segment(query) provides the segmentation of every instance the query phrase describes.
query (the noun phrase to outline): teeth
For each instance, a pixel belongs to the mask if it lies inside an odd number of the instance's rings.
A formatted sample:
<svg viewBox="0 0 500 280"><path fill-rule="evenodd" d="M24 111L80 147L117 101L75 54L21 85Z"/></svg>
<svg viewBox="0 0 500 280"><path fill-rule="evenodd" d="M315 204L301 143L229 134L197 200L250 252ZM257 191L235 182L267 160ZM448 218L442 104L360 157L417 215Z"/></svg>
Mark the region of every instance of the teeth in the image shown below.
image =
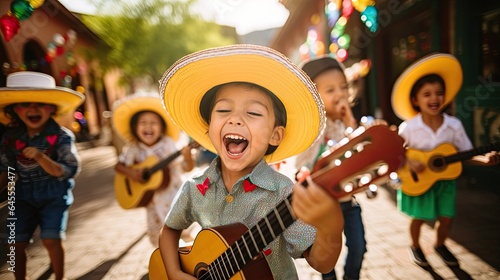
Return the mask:
<svg viewBox="0 0 500 280"><path fill-rule="evenodd" d="M234 139L242 140L246 140L247 139L241 136L235 135L226 135L225 138Z"/></svg>

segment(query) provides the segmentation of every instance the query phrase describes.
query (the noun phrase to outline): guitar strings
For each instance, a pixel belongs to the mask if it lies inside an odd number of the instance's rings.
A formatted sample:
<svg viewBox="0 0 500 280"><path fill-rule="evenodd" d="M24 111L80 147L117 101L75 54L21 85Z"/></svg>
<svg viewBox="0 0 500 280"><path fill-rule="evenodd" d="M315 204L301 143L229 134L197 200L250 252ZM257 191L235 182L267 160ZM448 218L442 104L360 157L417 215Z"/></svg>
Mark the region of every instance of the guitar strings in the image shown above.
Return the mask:
<svg viewBox="0 0 500 280"><path fill-rule="evenodd" d="M210 279L221 280L229 279L241 270L240 262L246 262L241 264L244 266L248 264L244 259L236 257L234 250L237 250L241 252L239 244L240 240L243 241L248 253L252 253L249 256L250 261L260 253L259 245L265 249L266 236L272 238L271 242L275 240L273 236L274 228L264 227L263 231L260 224L263 222L265 226L268 223L264 219L260 221L248 231L222 254L209 265L205 273L200 276L199 280L206 280ZM296 220L296 219L290 207L291 195L289 195L285 200L276 207L265 217L269 222L269 224L279 224L281 231L276 238L290 225ZM256 240L253 236L260 236L263 238ZM254 245L253 249L249 248L247 244L252 244ZM226 253L230 250L231 254ZM232 267L235 263L236 268ZM288 219L283 219L288 217Z"/></svg>

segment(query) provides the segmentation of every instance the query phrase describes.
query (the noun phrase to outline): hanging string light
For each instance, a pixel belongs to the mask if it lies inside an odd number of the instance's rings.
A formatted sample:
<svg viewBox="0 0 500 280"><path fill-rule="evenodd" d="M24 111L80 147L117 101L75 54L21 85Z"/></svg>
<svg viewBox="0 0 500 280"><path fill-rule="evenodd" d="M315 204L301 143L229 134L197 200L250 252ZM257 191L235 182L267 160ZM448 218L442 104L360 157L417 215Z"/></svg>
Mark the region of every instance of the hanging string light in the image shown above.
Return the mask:
<svg viewBox="0 0 500 280"><path fill-rule="evenodd" d="M328 28L331 30L329 35L330 43L327 49L328 54L333 57L342 62L348 58L351 39L350 35L345 32L347 23L354 10L360 12L360 19L371 32L376 32L378 25L377 19L378 15L374 0L328 0L325 6L325 12ZM316 47L323 44L316 26L320 23L316 14L311 20L311 25L309 28L308 35L305 43L300 46L299 51L303 60L312 59L320 55L325 51L325 47L320 48ZM370 60L363 60L356 63L351 66L349 76L355 79L366 75L369 71L371 64Z"/></svg>
<svg viewBox="0 0 500 280"><path fill-rule="evenodd" d="M36 8L38 8L43 4L45 0L13 0L10 6L10 10L4 15L0 17L0 28L4 37L5 41L8 42L17 34L20 28L20 21L24 21L30 17Z"/></svg>

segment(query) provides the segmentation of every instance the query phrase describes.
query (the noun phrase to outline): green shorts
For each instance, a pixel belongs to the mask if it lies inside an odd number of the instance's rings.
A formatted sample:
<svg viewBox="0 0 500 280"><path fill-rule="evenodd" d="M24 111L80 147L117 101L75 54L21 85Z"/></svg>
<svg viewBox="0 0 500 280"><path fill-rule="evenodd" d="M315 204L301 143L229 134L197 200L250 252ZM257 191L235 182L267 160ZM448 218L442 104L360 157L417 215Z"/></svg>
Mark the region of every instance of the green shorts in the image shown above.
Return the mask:
<svg viewBox="0 0 500 280"><path fill-rule="evenodd" d="M417 196L409 196L405 194L399 188L397 195L397 201L399 210L415 219L428 220L434 220L438 217L447 217L452 218L455 216L456 208L456 180L443 180L435 183L428 191L421 195Z"/></svg>

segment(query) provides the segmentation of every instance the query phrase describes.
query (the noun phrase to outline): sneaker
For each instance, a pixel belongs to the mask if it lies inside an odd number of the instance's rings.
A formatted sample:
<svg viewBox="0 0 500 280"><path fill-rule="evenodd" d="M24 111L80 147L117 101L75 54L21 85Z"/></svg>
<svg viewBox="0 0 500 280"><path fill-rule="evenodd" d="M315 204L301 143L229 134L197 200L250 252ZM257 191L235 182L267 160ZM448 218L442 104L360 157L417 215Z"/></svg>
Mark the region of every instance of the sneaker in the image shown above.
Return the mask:
<svg viewBox="0 0 500 280"><path fill-rule="evenodd" d="M458 261L455 256L451 253L445 245L441 245L443 246L436 247L434 248L435 250L438 254L448 266L454 266L458 265Z"/></svg>
<svg viewBox="0 0 500 280"><path fill-rule="evenodd" d="M421 249L422 248L418 248L410 247L409 253L410 257L411 260L416 264L420 266L427 266L429 265Z"/></svg>

